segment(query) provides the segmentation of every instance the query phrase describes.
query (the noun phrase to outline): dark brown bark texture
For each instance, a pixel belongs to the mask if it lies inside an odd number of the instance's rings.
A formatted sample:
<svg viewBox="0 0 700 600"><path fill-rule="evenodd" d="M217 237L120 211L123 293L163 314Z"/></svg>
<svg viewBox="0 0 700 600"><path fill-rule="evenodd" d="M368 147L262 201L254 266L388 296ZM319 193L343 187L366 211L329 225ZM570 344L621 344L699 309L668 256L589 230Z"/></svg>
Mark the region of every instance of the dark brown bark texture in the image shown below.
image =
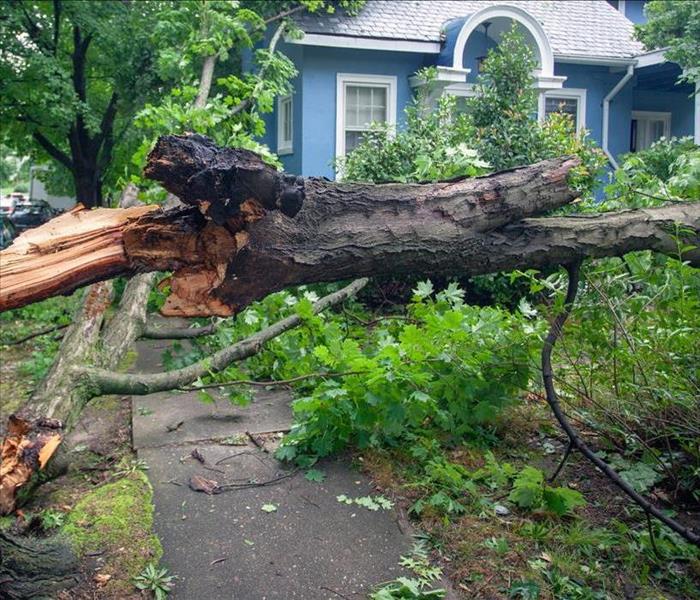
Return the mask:
<svg viewBox="0 0 700 600"><path fill-rule="evenodd" d="M357 184L291 176L276 171L248 150L220 148L200 135L161 137L149 157L145 175L159 181L188 206L167 210L149 207L68 215L60 218L79 221L72 236L68 224L47 224L44 238L40 228L1 253L0 311L121 273L172 269L171 294L162 312L171 316L230 315L267 294L293 285L379 275L467 275L560 264L576 258L612 256L646 248L669 253L675 252L674 226L677 222L692 230L687 242L697 244L700 225L700 205L692 203L589 217L531 218L569 203L577 196L567 185L568 172L580 163L576 157L563 157L483 177L424 184ZM686 258L697 260L697 251Z"/></svg>
<svg viewBox="0 0 700 600"><path fill-rule="evenodd" d="M60 590L76 585L79 580L77 559L65 541L55 538L41 539L29 537L16 537L0 530L0 597L8 600L34 598L52 598Z"/></svg>

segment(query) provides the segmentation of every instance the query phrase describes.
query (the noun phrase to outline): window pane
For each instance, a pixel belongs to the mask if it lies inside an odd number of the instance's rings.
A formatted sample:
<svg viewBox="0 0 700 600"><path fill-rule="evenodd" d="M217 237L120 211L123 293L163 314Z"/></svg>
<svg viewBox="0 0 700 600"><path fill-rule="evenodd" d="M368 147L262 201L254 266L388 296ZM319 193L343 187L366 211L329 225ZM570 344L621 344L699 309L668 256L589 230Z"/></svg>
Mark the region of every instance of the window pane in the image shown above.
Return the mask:
<svg viewBox="0 0 700 600"><path fill-rule="evenodd" d="M368 86L358 86L348 85L345 89L346 96L345 109L345 125L348 127L366 127L374 121L383 122L387 120L387 88L383 86L372 87Z"/></svg>
<svg viewBox="0 0 700 600"><path fill-rule="evenodd" d="M292 135L292 104L291 99L285 102L284 107L284 140L291 143Z"/></svg>
<svg viewBox="0 0 700 600"><path fill-rule="evenodd" d="M665 124L664 120L654 120L652 123L652 138L651 143L657 141L664 136Z"/></svg>
<svg viewBox="0 0 700 600"><path fill-rule="evenodd" d="M578 109L578 100L575 98L551 97L545 97L545 117L555 112L571 115L573 124L575 129L578 127L577 117Z"/></svg>
<svg viewBox="0 0 700 600"><path fill-rule="evenodd" d="M345 118L345 122L347 126L359 126L358 117L359 88L358 86L347 86L346 89Z"/></svg>
<svg viewBox="0 0 700 600"><path fill-rule="evenodd" d="M345 152L348 153L354 149L361 141L363 135L363 131L346 131L345 138Z"/></svg>

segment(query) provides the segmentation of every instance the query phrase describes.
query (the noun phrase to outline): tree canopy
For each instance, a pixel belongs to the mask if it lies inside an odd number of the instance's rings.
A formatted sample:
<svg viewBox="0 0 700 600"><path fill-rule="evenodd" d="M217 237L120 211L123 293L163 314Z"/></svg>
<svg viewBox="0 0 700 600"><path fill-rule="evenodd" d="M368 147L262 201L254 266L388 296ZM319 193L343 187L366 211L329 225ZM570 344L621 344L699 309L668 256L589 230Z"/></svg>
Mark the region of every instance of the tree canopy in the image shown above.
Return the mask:
<svg viewBox="0 0 700 600"><path fill-rule="evenodd" d="M148 146L158 134L188 130L213 135L221 142L263 150L252 141L265 130L256 112L271 110L275 94L288 91L288 80L295 74L291 62L273 48L282 31L268 48L253 48L264 39L266 31L299 11L334 11L338 6L352 11L362 6L360 0L262 2L223 0L149 0L140 2L51 0L29 2L13 0L0 5L0 60L2 141L22 154L29 150L36 161L53 161L55 181L62 182L64 191L74 191L78 200L87 206L103 205L103 187L114 188L118 179L140 168ZM252 53L252 60L243 61L246 52ZM142 150L132 162L132 155L140 146Z"/></svg>

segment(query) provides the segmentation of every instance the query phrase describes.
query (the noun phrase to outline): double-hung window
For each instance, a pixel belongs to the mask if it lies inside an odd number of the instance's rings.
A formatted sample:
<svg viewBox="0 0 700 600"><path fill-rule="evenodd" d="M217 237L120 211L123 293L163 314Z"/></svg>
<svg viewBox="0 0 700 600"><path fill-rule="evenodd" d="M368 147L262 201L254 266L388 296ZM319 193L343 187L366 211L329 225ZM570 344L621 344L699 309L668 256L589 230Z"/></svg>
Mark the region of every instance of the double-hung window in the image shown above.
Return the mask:
<svg viewBox="0 0 700 600"><path fill-rule="evenodd" d="M361 141L364 133L370 129L372 123L387 123L394 127L396 123L396 76L337 74L336 122L336 156L344 156L357 146Z"/></svg>
<svg viewBox="0 0 700 600"><path fill-rule="evenodd" d="M570 115L576 132L580 132L585 126L586 98L586 90L575 88L564 88L544 93L544 119L554 113L562 113Z"/></svg>
<svg viewBox="0 0 700 600"><path fill-rule="evenodd" d="M278 109L277 114L278 118L277 127L277 155L291 154L293 151L293 103L291 94L278 98Z"/></svg>

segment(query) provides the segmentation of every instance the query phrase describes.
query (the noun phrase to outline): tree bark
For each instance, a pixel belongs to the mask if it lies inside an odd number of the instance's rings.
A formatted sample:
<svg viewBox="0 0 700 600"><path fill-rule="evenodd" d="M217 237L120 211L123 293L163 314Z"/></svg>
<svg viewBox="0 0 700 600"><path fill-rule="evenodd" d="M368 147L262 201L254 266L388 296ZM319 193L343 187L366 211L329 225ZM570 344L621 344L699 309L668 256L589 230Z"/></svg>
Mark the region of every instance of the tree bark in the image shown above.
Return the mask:
<svg viewBox="0 0 700 600"><path fill-rule="evenodd" d="M76 585L79 581L78 570L78 562L74 554L67 544L56 538L43 539L24 537L14 537L0 530L0 597L9 599L48 598L60 590Z"/></svg>
<svg viewBox="0 0 700 600"><path fill-rule="evenodd" d="M423 274L466 275L559 264L572 258L612 256L646 248L674 253L673 227L676 222L693 229L689 242L697 241L700 224L700 204L686 204L590 217L530 218L571 202L577 196L567 185L567 174L579 161L568 156L484 177L427 184L354 184L291 176L275 171L251 151L219 148L199 135L161 137L149 158L146 172L189 206L168 210L149 207L71 213L20 237L13 246L2 252L0 310L15 307L121 273L158 270L174 270L170 285L172 291L162 312L170 316L232 315L252 301L291 285L377 275ZM697 261L697 250L688 256Z"/></svg>

